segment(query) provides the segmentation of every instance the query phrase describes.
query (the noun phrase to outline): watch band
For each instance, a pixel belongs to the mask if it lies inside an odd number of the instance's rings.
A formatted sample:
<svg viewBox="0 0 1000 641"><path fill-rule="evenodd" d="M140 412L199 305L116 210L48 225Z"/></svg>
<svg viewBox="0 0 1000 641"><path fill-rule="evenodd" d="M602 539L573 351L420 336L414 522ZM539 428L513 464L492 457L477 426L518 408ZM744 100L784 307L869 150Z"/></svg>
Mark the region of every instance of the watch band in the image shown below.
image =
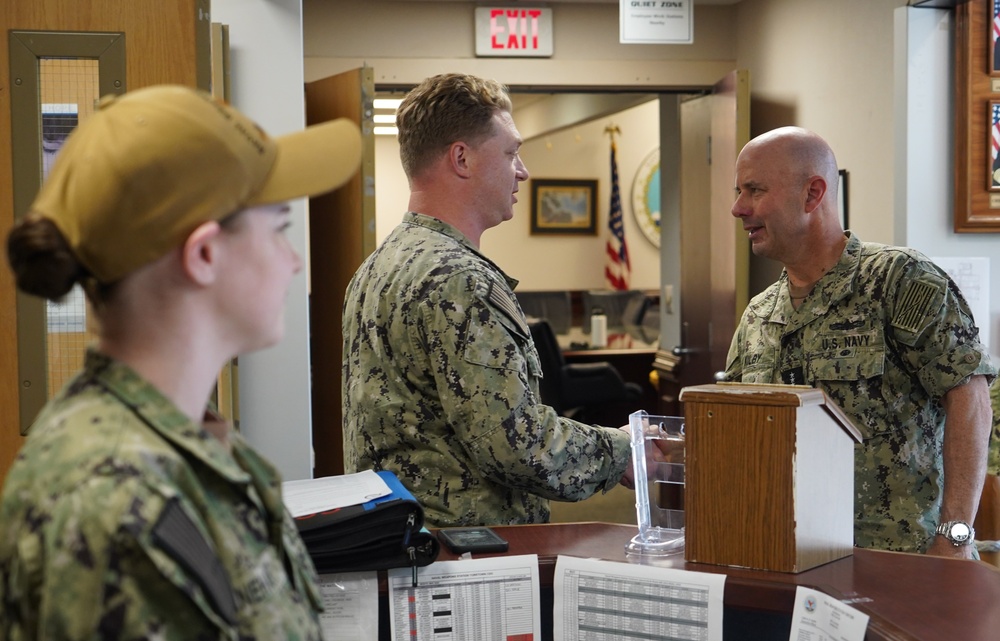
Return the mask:
<svg viewBox="0 0 1000 641"><path fill-rule="evenodd" d="M955 547L969 545L974 541L975 535L975 529L965 521L957 520L941 523L935 530L935 534L943 536L951 542Z"/></svg>

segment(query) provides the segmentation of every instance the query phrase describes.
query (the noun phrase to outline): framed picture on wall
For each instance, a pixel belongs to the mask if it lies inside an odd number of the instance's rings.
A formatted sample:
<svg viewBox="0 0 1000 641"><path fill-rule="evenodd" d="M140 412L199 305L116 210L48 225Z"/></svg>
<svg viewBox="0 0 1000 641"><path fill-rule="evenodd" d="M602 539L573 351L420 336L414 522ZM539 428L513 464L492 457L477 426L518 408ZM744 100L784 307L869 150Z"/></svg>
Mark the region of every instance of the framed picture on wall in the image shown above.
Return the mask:
<svg viewBox="0 0 1000 641"><path fill-rule="evenodd" d="M985 156L988 176L987 186L990 191L1000 191L1000 101L990 101L989 106L988 120L990 124L988 137L985 143L988 152Z"/></svg>
<svg viewBox="0 0 1000 641"><path fill-rule="evenodd" d="M1000 63L992 53L998 34L994 30L994 14L1000 5L1000 0L955 3L955 39L954 43L955 63L954 94L955 116L953 120L954 154L954 213L953 228L956 233L1000 233L1000 175L995 173L998 168L999 113L995 106L1000 103L1000 70L993 72L993 65Z"/></svg>
<svg viewBox="0 0 1000 641"><path fill-rule="evenodd" d="M988 73L991 75L1000 75L1000 51L997 50L1000 45L1000 0L990 0L989 7L989 14L987 22L989 36L986 40L988 44L987 60L989 61Z"/></svg>
<svg viewBox="0 0 1000 641"><path fill-rule="evenodd" d="M596 221L597 179L531 179L531 226L530 230L532 234L569 234L596 235Z"/></svg>

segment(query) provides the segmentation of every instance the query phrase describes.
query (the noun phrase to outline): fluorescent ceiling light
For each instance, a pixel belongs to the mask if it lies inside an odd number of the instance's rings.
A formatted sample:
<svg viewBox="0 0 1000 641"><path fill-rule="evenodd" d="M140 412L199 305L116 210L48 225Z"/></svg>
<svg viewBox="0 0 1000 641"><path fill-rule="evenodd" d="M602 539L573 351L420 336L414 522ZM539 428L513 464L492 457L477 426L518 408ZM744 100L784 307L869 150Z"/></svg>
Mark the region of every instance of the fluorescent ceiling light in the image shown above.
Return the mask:
<svg viewBox="0 0 1000 641"><path fill-rule="evenodd" d="M380 109L397 110L402 101L402 98L391 99L381 98L377 98L373 100L373 105L375 109Z"/></svg>

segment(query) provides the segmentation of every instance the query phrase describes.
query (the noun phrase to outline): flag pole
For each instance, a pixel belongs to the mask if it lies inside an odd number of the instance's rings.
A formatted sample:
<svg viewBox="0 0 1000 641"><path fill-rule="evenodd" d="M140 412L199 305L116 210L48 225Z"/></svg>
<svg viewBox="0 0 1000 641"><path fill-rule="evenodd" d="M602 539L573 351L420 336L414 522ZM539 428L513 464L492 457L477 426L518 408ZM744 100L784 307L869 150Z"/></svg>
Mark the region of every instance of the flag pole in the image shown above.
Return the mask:
<svg viewBox="0 0 1000 641"><path fill-rule="evenodd" d="M611 123L604 128L604 133L609 134L613 145L615 144L615 135L621 136L621 130L619 126L612 121Z"/></svg>
<svg viewBox="0 0 1000 641"><path fill-rule="evenodd" d="M611 136L610 166L611 170L611 193L608 224L609 235L606 246L606 255L605 276L608 287L614 290L629 290L631 267L624 232L624 222L622 212L616 157L616 146L615 135L621 135L621 129L611 121L604 131Z"/></svg>

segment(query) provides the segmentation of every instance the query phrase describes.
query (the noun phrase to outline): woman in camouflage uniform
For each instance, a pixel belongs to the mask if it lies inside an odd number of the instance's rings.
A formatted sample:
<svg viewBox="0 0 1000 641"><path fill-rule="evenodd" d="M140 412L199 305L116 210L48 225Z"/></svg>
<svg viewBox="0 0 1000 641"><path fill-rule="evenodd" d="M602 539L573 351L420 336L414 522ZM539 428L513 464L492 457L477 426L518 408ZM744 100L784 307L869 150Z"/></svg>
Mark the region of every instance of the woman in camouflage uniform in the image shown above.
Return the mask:
<svg viewBox="0 0 1000 641"><path fill-rule="evenodd" d="M20 289L55 301L81 283L99 324L99 342L87 352L84 368L40 413L4 485L0 513L0 639L320 639L319 603L313 566L281 499L279 474L229 426L207 409L219 369L235 355L273 345L282 337L282 307L288 285L302 262L284 234L290 215L286 201L331 190L354 174L360 155L360 137L355 125L338 121L272 140L242 113L184 87L152 87L107 100L70 136L30 211L8 238L8 254Z"/></svg>

